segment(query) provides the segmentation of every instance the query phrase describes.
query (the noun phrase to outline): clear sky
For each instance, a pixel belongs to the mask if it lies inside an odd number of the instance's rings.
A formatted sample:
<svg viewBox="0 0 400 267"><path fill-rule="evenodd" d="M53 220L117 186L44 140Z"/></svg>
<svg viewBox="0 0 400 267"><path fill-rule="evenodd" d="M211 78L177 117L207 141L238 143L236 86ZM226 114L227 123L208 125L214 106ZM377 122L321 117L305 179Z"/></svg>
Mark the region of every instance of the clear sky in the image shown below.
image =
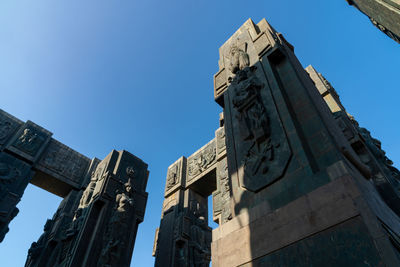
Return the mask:
<svg viewBox="0 0 400 267"><path fill-rule="evenodd" d="M399 166L400 160L399 79L400 45L391 40L373 26L366 17L344 0L327 1L315 0L300 1L286 0L273 1L267 0L253 1L221 0L215 1L195 0L145 1L127 0L43 1L2 0L0 4L0 108L23 120L31 120L53 132L56 139L89 157L103 158L113 149L128 150L149 164L150 175L147 189L149 196L145 220L140 224L131 266L152 266L154 261L151 255L155 229L159 225L167 167L182 155L188 156L214 137L221 109L213 100L213 75L218 69L218 49L248 18L252 18L256 23L264 17L294 45L296 54L305 68L309 63L326 76L336 89L348 111L381 142L389 157ZM61 199L30 184L19 206L20 213L10 225L10 231L0 246L1 267L23 266L31 243L41 235L46 218L52 217Z"/></svg>

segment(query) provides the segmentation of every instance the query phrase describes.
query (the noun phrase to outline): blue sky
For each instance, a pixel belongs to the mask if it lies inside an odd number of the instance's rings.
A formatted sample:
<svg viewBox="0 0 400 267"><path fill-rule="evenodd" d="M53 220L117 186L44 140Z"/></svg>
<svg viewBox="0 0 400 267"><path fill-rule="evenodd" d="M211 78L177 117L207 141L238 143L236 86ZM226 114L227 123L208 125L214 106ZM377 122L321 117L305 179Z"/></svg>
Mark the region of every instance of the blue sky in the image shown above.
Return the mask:
<svg viewBox="0 0 400 267"><path fill-rule="evenodd" d="M372 26L368 19L344 0L332 1L311 0L303 1L239 1L233 0L205 1L195 0L175 1L107 1L103 0L69 1L38 1L3 0L0 5L0 108L23 120L31 120L53 132L56 139L89 157L103 158L113 149L125 149L140 157L149 164L150 175L147 189L149 196L145 221L140 225L131 266L153 266L153 259L151 255L155 228L159 225L165 180L167 167L182 155L188 156L214 137L214 131L218 126L218 115L222 110L213 100L213 75L218 69L218 49L249 17L257 22L264 17L294 45L296 54L304 67L311 64L331 82L338 92L347 110L381 142L389 157L399 166L400 158L399 90L398 75L400 56L400 46ZM23 266L30 244L40 236L45 222L55 211L61 199L30 184L19 206L21 212L10 225L11 230L0 246L0 258L4 267Z"/></svg>

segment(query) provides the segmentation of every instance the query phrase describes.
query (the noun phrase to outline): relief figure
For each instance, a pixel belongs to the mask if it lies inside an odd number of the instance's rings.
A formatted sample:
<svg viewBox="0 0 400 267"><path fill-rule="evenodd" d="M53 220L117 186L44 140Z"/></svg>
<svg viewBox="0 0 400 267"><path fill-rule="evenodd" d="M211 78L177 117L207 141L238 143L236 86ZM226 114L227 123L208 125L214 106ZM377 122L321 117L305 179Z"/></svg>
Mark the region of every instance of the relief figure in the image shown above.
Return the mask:
<svg viewBox="0 0 400 267"><path fill-rule="evenodd" d="M125 242L126 238L126 234L128 230L130 223L128 219L132 212L131 212L134 206L133 195L133 188L130 178L127 183L124 184L124 191L116 195L114 212L110 220L107 231L106 236L106 244L101 253L99 262L98 266L106 267L111 266L117 266L118 261L121 254L121 250L126 246Z"/></svg>

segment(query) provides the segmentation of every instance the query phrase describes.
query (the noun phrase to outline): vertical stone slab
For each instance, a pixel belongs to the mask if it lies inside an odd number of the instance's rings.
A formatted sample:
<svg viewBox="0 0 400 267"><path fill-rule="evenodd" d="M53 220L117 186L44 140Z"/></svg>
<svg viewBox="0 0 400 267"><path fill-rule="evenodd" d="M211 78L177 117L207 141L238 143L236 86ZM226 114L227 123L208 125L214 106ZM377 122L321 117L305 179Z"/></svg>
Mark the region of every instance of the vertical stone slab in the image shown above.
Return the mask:
<svg viewBox="0 0 400 267"><path fill-rule="evenodd" d="M363 13L368 16L372 24L388 36L398 43L400 43L400 3L396 0L346 0L349 4L355 7Z"/></svg>
<svg viewBox="0 0 400 267"><path fill-rule="evenodd" d="M231 181L229 176L228 169L227 158L225 157L219 161L218 160L217 167L217 190L213 192L212 197L213 195L213 220L220 225L225 223L232 219L232 213L231 198L232 194L231 187Z"/></svg>
<svg viewBox="0 0 400 267"><path fill-rule="evenodd" d="M165 197L166 197L177 190L185 187L186 179L185 180L186 174L186 163L187 161L185 157L182 157L179 159L168 168L167 175L167 180L165 190Z"/></svg>
<svg viewBox="0 0 400 267"><path fill-rule="evenodd" d="M134 246L138 225L143 221L147 197L145 190L148 177L147 164L131 154L125 151L112 151L98 166L87 189L86 193L84 192L82 198L88 199L80 203L80 208L85 209L82 213L83 217L82 228L76 238L75 244L73 248L70 252L70 261L64 266L75 266L80 263L86 266L129 266Z"/></svg>
<svg viewBox="0 0 400 267"><path fill-rule="evenodd" d="M15 133L23 124L23 122L9 114L4 111L0 109L0 150L2 150L9 140Z"/></svg>
<svg viewBox="0 0 400 267"><path fill-rule="evenodd" d="M78 227L78 223L72 223L73 219L76 214L75 211L78 207L80 199L82 195L82 191L72 190L63 200L52 218L47 220L44 227L44 231L37 241L32 243L30 247L25 265L25 267L47 266L45 267L55 266L64 261L67 256L67 252L71 244L70 239L71 236L75 235Z"/></svg>
<svg viewBox="0 0 400 267"><path fill-rule="evenodd" d="M357 243L361 236L368 236L368 247L371 251L371 262L397 262L387 239L380 246L375 230L383 233L382 228L376 227L377 219L364 215L370 212L385 218L386 222L400 221L382 202L370 186L368 171L361 161L339 127L331 111L342 112L342 107L329 83L322 76L318 75L323 91L319 92L309 75L304 70L294 54L294 48L264 20L256 25L249 19L220 49L219 71L214 77L214 98L224 109L228 179L231 183L231 202L233 207L230 219L213 231L213 266L261 266L275 262L272 252L276 255L285 254L284 247L290 244L296 249L303 244L300 240L358 216L364 226L361 233L353 234L350 226L343 231L349 234L340 242ZM329 106L323 97L328 95L337 102ZM213 218L221 216L222 208L216 205ZM314 263L319 262L311 253L303 252ZM222 198L218 189L213 198L218 202ZM363 257L357 254L354 261L361 263ZM353 184L355 188L340 185L340 183ZM368 201L360 200L360 191ZM354 205L355 201L363 204L363 208ZM297 211L302 211L306 215L295 215ZM225 179L219 179L220 184ZM330 253L327 258L333 257Z"/></svg>
<svg viewBox="0 0 400 267"><path fill-rule="evenodd" d="M52 135L52 133L30 121L27 121L18 131L6 147L7 150L30 162L36 162L50 140Z"/></svg>
<svg viewBox="0 0 400 267"><path fill-rule="evenodd" d="M158 232L155 252L155 266L208 266L211 259L211 229L207 224L207 199L190 189L180 192L179 199L174 206L166 205L167 210L163 210L163 215ZM175 194L178 194L178 190Z"/></svg>
<svg viewBox="0 0 400 267"><path fill-rule="evenodd" d="M33 172L30 165L3 152L0 152L0 242L2 241L9 230L8 225L13 218L17 215L19 211L16 207L20 200L33 174Z"/></svg>

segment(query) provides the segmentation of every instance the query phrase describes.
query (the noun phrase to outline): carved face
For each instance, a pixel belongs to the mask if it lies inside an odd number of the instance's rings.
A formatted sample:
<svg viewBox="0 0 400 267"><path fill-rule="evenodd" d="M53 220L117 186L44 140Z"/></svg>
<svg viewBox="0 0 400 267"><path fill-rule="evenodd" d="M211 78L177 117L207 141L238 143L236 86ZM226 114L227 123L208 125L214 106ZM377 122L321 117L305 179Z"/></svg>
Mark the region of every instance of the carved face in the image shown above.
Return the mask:
<svg viewBox="0 0 400 267"><path fill-rule="evenodd" d="M132 191L132 187L129 183L128 186L127 184L125 188L126 192L130 193Z"/></svg>

